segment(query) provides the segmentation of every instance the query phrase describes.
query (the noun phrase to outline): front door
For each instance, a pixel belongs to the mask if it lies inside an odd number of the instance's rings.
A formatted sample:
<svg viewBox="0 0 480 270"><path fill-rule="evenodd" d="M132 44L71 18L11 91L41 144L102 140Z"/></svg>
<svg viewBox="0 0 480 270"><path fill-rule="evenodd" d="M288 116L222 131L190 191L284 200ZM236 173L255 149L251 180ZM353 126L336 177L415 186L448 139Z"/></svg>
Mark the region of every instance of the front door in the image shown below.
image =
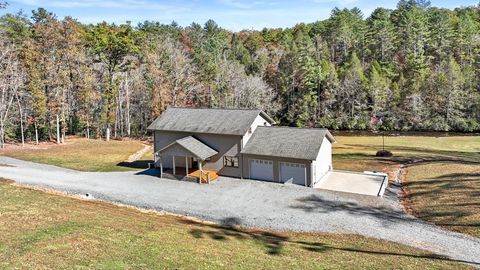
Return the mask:
<svg viewBox="0 0 480 270"><path fill-rule="evenodd" d="M198 160L195 158L191 158L191 161L192 169L199 169L198 164Z"/></svg>

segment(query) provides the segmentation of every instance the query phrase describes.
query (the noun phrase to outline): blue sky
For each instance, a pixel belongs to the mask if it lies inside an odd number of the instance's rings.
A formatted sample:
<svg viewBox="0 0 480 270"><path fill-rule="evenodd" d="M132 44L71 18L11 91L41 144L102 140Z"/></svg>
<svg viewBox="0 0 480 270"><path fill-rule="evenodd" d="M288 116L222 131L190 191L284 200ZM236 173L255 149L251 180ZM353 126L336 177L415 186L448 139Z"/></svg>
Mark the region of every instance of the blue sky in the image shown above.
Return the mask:
<svg viewBox="0 0 480 270"><path fill-rule="evenodd" d="M22 10L29 14L31 10L41 7L53 12L60 18L69 15L85 23L94 23L103 21L119 23L130 21L135 24L147 20L152 20L167 23L175 21L184 26L194 22L203 23L209 19L213 19L221 26L230 30L253 29L261 29L265 27L290 27L299 22L312 22L327 18L334 7L346 8L359 7L367 17L377 6L389 8L395 8L397 1L379 0L375 1L359 0L299 0L295 1L277 0L255 0L251 1L239 0L107 0L6 0L10 3L6 11L1 11L0 14ZM479 0L460 0L456 1L440 0L430 0L433 6L452 8L479 4Z"/></svg>

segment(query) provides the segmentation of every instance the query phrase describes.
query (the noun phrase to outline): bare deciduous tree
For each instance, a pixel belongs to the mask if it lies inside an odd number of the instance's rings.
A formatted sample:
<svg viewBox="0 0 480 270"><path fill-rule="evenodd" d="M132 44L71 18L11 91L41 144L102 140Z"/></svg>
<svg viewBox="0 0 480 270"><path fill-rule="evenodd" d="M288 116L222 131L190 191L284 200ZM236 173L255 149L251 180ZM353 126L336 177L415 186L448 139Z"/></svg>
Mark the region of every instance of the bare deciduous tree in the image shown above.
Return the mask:
<svg viewBox="0 0 480 270"><path fill-rule="evenodd" d="M153 96L158 98L153 99L156 104L160 104L160 108L157 109L158 113L164 110L168 105L177 106L183 106L187 105L191 102L193 95L203 87L197 76L198 72L183 45L178 41L168 38L162 39L156 38L148 42L150 47L147 54L147 62L148 70L154 83Z"/></svg>
<svg viewBox="0 0 480 270"><path fill-rule="evenodd" d="M24 84L24 74L14 46L5 39L2 38L0 42L0 118L0 148L4 148L5 140L5 129L6 125L9 120L9 114L14 100L18 95L19 88Z"/></svg>

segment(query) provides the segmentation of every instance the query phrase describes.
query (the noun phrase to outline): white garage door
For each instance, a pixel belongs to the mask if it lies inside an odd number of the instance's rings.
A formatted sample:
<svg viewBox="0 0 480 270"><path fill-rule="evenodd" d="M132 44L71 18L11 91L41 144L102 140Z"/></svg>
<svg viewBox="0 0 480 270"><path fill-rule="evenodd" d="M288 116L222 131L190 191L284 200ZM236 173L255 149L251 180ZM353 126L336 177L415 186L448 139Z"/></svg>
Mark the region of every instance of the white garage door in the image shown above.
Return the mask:
<svg viewBox="0 0 480 270"><path fill-rule="evenodd" d="M250 162L250 178L254 179L270 181L273 181L273 162L270 160L265 160L251 159Z"/></svg>
<svg viewBox="0 0 480 270"><path fill-rule="evenodd" d="M293 163L285 162L280 162L280 178L281 182L285 182L290 181L295 184L301 185L305 186L306 173L306 169L304 164Z"/></svg>

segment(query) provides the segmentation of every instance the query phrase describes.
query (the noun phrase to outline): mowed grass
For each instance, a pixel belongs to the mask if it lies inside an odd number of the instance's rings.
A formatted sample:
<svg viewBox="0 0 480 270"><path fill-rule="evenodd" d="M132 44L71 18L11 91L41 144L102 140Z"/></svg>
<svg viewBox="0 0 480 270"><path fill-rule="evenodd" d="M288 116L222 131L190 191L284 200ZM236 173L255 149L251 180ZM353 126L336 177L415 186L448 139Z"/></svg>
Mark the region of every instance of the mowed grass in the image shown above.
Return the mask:
<svg viewBox="0 0 480 270"><path fill-rule="evenodd" d="M432 162L409 167L407 173L407 181L405 184L409 191L409 197L412 208L417 216L423 219L445 227L451 230L469 234L480 238L480 163L476 164L470 164L438 162Z"/></svg>
<svg viewBox="0 0 480 270"><path fill-rule="evenodd" d="M376 170L387 171L393 177L393 172L399 168L401 163L405 165L406 175L404 181L404 186L407 193L406 202L418 217L446 228L452 230L480 237L480 136L433 137L413 136L385 137L386 149L392 151L394 156L390 158L381 158L375 157L376 151L382 149L382 136L363 136L359 137L343 136L336 136L338 143L334 145L334 168L338 169L359 171L370 170Z"/></svg>
<svg viewBox="0 0 480 270"><path fill-rule="evenodd" d="M42 192L16 186L3 182L0 187L0 268L5 269L233 269L449 269L467 269L471 267L415 249L393 243L352 235L317 234L309 233L282 233L273 231L247 230L203 223L172 216L141 212L135 209L116 206L99 202L85 201Z"/></svg>
<svg viewBox="0 0 480 270"><path fill-rule="evenodd" d="M75 138L68 140L64 145L41 145L37 147L26 147L25 149L17 148L0 152L0 154L24 160L53 165L83 171L97 171L101 172L112 171L125 171L134 169L127 163L122 163L130 156L143 148L143 144L139 141L134 140L118 141L113 140L108 142L101 140Z"/></svg>
<svg viewBox="0 0 480 270"><path fill-rule="evenodd" d="M391 158L379 158L375 157L375 153L382 148L382 136L335 136L337 143L333 144L334 169L340 169L360 171L365 170L381 169L389 166L419 160L439 160L444 159L451 160L456 159L461 160L480 161L480 136L429 137L425 136L405 136L385 137L385 149L393 152L394 156Z"/></svg>

